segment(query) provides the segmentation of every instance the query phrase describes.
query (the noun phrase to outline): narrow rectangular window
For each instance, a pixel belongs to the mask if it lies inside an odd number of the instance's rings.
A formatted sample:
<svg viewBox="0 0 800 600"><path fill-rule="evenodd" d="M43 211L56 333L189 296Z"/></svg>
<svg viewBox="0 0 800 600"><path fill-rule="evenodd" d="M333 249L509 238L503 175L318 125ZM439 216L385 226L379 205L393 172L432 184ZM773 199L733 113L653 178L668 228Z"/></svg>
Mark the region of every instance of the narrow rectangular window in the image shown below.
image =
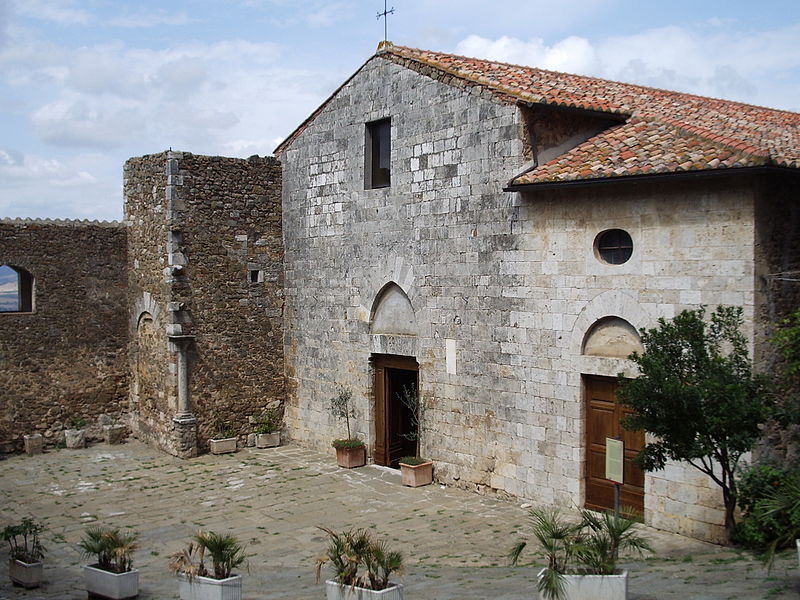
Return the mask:
<svg viewBox="0 0 800 600"><path fill-rule="evenodd" d="M366 124L365 157L365 189L371 189L381 188L390 186L391 122L388 118Z"/></svg>

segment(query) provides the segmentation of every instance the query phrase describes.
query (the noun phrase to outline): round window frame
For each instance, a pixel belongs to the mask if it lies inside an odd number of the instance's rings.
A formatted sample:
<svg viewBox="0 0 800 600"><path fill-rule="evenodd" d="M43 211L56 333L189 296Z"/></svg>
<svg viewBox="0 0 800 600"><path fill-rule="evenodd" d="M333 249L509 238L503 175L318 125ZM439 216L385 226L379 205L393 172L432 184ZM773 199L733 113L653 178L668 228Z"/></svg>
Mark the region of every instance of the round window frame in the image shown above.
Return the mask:
<svg viewBox="0 0 800 600"><path fill-rule="evenodd" d="M632 237L628 231L620 228L609 228L598 233L595 237L593 247L594 253L597 260L604 264L614 266L622 265L630 261L634 253L635 247ZM604 237L616 232L620 232L626 236L630 242L630 253L622 260L618 262L614 262L607 260L603 253L606 249L601 249L601 243ZM625 248L625 245L619 245L611 251Z"/></svg>

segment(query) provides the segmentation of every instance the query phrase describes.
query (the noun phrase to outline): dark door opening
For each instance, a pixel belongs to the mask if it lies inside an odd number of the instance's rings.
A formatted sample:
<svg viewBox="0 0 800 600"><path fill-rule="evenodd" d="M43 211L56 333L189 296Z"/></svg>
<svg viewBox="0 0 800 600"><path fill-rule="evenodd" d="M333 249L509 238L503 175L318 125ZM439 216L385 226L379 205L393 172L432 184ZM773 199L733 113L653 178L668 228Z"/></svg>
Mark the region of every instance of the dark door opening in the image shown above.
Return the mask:
<svg viewBox="0 0 800 600"><path fill-rule="evenodd" d="M595 510L613 510L614 484L605 479L605 450L606 438L620 437L624 444L624 482L620 491L620 506L633 508L636 513L643 516L644 502L644 472L634 465L633 459L644 445L644 431L629 431L622 428L620 420L631 412L616 400L617 383L615 379L606 377L584 376L586 395L586 470L585 507Z"/></svg>
<svg viewBox="0 0 800 600"><path fill-rule="evenodd" d="M416 454L416 441L413 437L413 421L411 409L402 401L403 393L417 394L418 378L418 364L413 358L396 356L375 356L374 360L375 370L375 421L376 437L374 461L378 464L397 468L400 458Z"/></svg>

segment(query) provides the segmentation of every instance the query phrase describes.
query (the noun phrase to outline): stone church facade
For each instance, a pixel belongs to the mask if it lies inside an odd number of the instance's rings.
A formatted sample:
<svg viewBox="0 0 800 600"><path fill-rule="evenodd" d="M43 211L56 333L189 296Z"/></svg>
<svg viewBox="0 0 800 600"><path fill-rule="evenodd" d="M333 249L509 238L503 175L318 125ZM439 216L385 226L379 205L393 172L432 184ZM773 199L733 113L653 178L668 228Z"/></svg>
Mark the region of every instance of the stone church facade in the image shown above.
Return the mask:
<svg viewBox="0 0 800 600"><path fill-rule="evenodd" d="M301 444L325 450L345 432L326 407L341 386L352 390L356 407L355 430L367 444L369 461L392 466L407 452L408 415L397 399L404 389L415 389L424 407L420 453L434 461L436 478L444 483L562 506L608 507L612 487L602 477L605 437L623 436L630 458L644 438L620 430L614 377L636 374L626 356L641 347L637 330L696 306L742 305L755 359L769 365L768 325L799 303L798 289L781 274L800 269L798 183L800 115L790 113L385 44L276 150L276 158L231 159L170 152L128 160L124 171L125 223L120 225L3 221L0 262L28 274L36 301L31 310L0 314L0 348L9 403L0 412L0 430L16 449L20 432L42 431L55 444L69 414L82 413L94 424L121 422L135 435L180 457L202 453L220 428L232 429L245 444L254 419L270 406L283 409L285 434ZM108 365L102 395L88 372L69 394L29 390L36 354L32 340L20 344L14 328L81 315L81 302L58 301L74 291L47 288L52 255L24 254L34 235L86 236L88 230L97 238L75 273L93 272L91 295L104 295L115 315L113 336L84 339L83 347L108 348L100 359L76 353L76 360ZM662 472L643 474L626 461L623 498L656 527L714 541L725 538L719 490L693 469L672 463ZM68 346L92 320L61 340ZM117 269L100 268L113 256Z"/></svg>

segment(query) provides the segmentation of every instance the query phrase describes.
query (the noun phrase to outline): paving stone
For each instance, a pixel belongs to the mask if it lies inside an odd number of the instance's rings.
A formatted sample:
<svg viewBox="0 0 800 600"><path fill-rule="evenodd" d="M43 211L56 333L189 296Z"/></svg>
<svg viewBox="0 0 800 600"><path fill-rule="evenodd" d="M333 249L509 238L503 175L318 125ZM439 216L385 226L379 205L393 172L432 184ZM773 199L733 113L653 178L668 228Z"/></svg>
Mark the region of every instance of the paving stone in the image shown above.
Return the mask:
<svg viewBox="0 0 800 600"><path fill-rule="evenodd" d="M45 586L28 592L14 587L4 578L0 582L0 600L83 599L81 559L77 544L88 522L139 530L141 546L134 559L140 571L142 600L178 598L177 584L166 568L166 556L179 549L198 528L233 532L248 544L249 573L245 572L244 599L324 599L324 587L314 582L313 561L325 548L325 534L317 529L320 524L337 529L371 527L407 556L407 573L399 579L406 585L408 600L495 599L536 598L535 575L544 560L534 551L528 555L531 564L510 568L506 558L510 545L526 532L526 509L508 501L439 485L418 489L401 486L399 471L372 465L354 470L337 469L333 452L320 453L293 446L265 449L248 448L231 455L206 455L184 461L161 453L135 440L120 446L94 445L80 452L51 450L35 457L14 456L0 462L0 526L30 515L46 522ZM796 598L800 587L796 553L781 556L770 574L747 554L646 528L657 553L645 559L622 561L631 572L630 600ZM5 562L8 550L0 548L0 564Z"/></svg>

